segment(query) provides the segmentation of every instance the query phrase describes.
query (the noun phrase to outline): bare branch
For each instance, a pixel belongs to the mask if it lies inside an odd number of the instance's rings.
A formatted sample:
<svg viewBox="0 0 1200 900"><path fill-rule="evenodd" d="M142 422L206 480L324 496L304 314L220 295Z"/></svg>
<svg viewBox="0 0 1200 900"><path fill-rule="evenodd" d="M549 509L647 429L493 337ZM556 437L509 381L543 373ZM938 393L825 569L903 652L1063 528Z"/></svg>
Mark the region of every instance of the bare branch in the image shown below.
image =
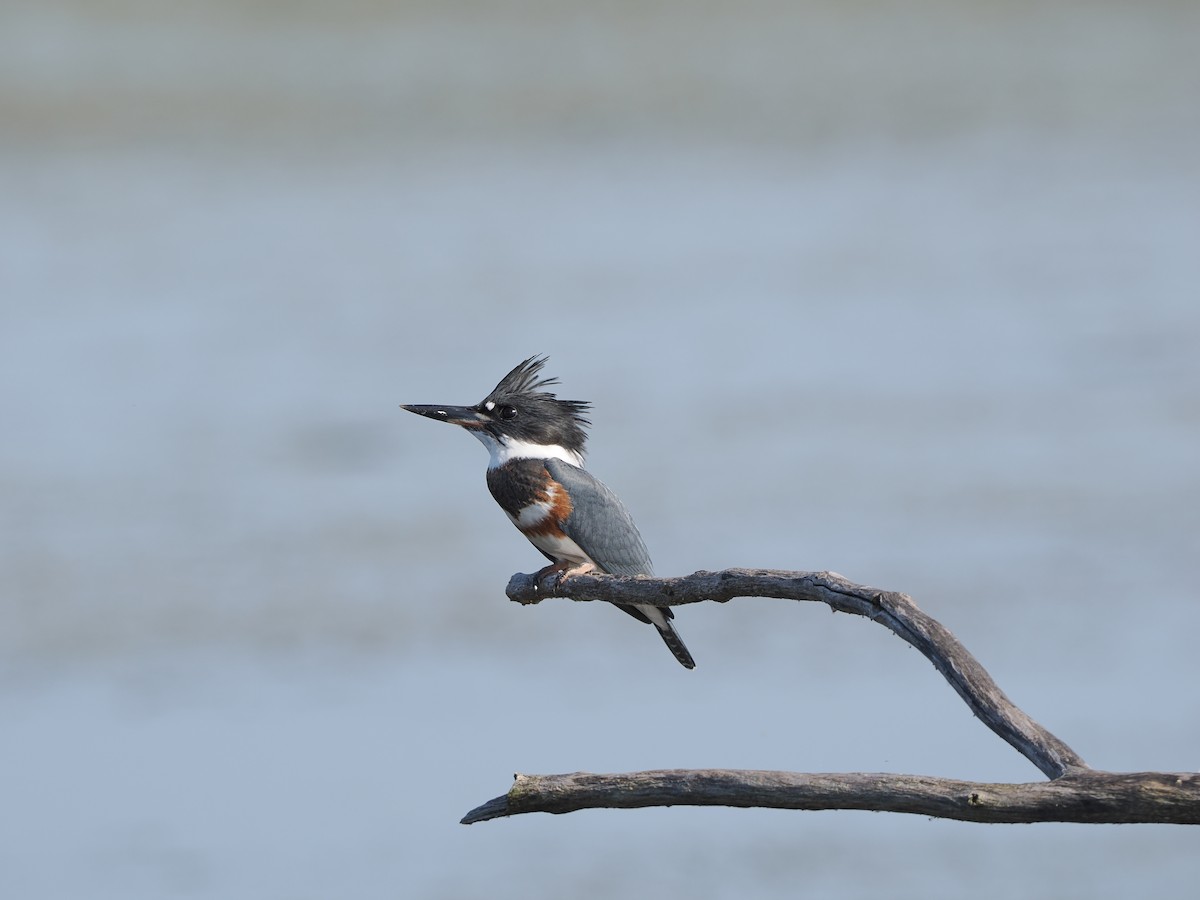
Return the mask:
<svg viewBox="0 0 1200 900"><path fill-rule="evenodd" d="M863 616L881 624L922 652L984 723L1050 777L1051 781L1027 784L992 784L914 775L859 773L827 774L731 770L665 770L617 774L517 775L509 791L468 813L462 822L467 824L529 812L564 813L586 808L629 808L676 805L786 808L805 810L848 809L900 812L977 822L1200 823L1200 775L1191 773L1110 773L1090 769L1078 754L1012 703L973 656L941 624L921 611L907 595L853 584L835 573L732 569L674 578L657 578L580 575L567 578L514 575L507 588L510 599L528 605L552 597L672 606L710 600L723 603L736 597L766 597L826 603L834 610Z"/></svg>
<svg viewBox="0 0 1200 900"><path fill-rule="evenodd" d="M514 574L506 590L510 599L527 605L552 597L672 606L710 600L722 603L737 597L764 597L825 603L837 611L863 616L885 626L928 658L982 722L1021 753L1051 779L1087 767L1080 756L1010 701L983 667L944 626L920 610L908 595L855 584L834 573L749 569L730 569L719 572L697 572L688 576L669 578L621 577L605 575L581 575L557 581L551 576L539 584L533 575Z"/></svg>
<svg viewBox="0 0 1200 900"><path fill-rule="evenodd" d="M820 774L735 770L660 770L616 775L579 773L541 776L517 775L509 792L466 814L463 825L527 812L565 813L588 808L632 808L681 805L779 808L801 810L867 810L906 813L984 823L1026 823L1039 822L1200 824L1200 774L1079 772L1046 782L1026 784L991 784L921 776L865 773Z"/></svg>

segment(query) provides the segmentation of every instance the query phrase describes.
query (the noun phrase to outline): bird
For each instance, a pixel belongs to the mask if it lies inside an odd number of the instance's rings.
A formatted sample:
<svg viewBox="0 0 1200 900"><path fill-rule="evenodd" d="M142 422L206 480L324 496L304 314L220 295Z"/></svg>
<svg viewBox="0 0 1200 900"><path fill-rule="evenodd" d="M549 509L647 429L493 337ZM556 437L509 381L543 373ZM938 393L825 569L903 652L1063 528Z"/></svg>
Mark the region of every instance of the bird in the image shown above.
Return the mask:
<svg viewBox="0 0 1200 900"><path fill-rule="evenodd" d="M616 494L583 467L590 402L560 399L545 388L558 384L558 379L540 376L548 357L534 355L522 361L507 374L483 400L472 406L401 404L403 410L461 427L480 441L490 453L486 480L490 493L515 526L551 563L536 574L539 581L554 571L560 579L591 572L619 575L654 575L651 558L630 513ZM652 625L680 664L692 670L696 663L671 622L675 615L669 607L630 603L613 604L639 621Z"/></svg>

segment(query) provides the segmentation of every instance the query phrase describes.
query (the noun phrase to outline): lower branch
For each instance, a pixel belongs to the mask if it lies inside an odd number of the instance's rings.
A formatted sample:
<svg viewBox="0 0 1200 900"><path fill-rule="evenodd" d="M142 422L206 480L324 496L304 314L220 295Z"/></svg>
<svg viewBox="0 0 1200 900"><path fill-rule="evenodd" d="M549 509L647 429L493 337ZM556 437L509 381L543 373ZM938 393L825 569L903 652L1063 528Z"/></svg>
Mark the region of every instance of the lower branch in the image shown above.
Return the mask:
<svg viewBox="0 0 1200 900"><path fill-rule="evenodd" d="M983 823L1027 823L1040 822L1200 824L1200 774L1078 772L1045 782L1022 784L993 784L923 776L867 773L817 774L743 770L664 770L619 774L517 775L509 792L471 811L462 820L463 825L530 812L563 813L595 808L633 808L682 805L774 808L800 810L866 810L905 813Z"/></svg>

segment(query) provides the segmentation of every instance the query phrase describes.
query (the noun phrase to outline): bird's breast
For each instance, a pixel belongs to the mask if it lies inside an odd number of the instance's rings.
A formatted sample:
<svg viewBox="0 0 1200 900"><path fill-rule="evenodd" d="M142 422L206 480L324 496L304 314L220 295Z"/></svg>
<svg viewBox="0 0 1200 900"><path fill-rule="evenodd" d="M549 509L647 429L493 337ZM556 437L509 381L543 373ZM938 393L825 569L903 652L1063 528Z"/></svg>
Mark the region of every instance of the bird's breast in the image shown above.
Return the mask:
<svg viewBox="0 0 1200 900"><path fill-rule="evenodd" d="M518 528L525 532L549 528L558 529L562 522L571 514L572 506L569 495L562 485L553 479L541 460L520 459L511 461L502 466L488 470L487 479L489 490L497 502Z"/></svg>
<svg viewBox="0 0 1200 900"><path fill-rule="evenodd" d="M563 530L562 525L571 514L573 507L568 493L562 485L553 479L541 461L524 459L511 461L502 466L489 470L487 478L490 492L517 528L541 551L554 559L577 563L590 562L589 556Z"/></svg>

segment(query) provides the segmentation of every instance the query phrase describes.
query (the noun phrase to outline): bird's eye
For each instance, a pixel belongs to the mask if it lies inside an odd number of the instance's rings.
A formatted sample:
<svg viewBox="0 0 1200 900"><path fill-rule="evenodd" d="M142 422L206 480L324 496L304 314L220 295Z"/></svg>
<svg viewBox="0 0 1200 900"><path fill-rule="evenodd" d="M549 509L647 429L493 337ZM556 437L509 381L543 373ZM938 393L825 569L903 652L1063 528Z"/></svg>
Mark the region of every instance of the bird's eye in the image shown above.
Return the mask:
<svg viewBox="0 0 1200 900"><path fill-rule="evenodd" d="M506 404L499 407L498 412L501 419L510 420L516 417L517 411L515 407Z"/></svg>

